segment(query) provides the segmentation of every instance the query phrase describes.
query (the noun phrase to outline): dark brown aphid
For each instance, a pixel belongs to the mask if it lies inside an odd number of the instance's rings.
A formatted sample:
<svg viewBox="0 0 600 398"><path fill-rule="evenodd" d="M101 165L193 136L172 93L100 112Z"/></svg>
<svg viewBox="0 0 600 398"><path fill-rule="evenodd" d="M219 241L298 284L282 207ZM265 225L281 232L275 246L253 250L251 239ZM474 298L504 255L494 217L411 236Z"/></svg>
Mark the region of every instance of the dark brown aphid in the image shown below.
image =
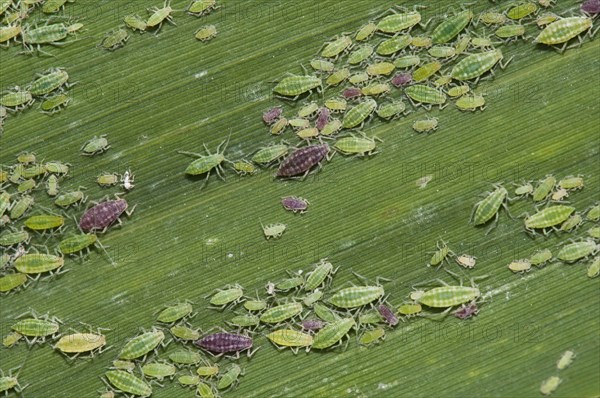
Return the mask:
<svg viewBox="0 0 600 398"><path fill-rule="evenodd" d="M398 88L403 86L406 85L412 81L412 77L410 73L398 73L390 80L391 84Z"/></svg>
<svg viewBox="0 0 600 398"><path fill-rule="evenodd" d="M276 176L279 177L290 177L297 176L301 174L307 175L311 168L318 164L329 152L329 146L326 144L319 144L304 147L295 151L284 160L278 170Z"/></svg>
<svg viewBox="0 0 600 398"><path fill-rule="evenodd" d="M463 320L471 317L477 315L479 311L476 303L474 301L467 304L463 304L459 309L454 312L454 315L458 318Z"/></svg>
<svg viewBox="0 0 600 398"><path fill-rule="evenodd" d="M264 112L262 116L265 123L269 125L273 123L280 117L283 112L283 108L280 106L276 106Z"/></svg>
<svg viewBox="0 0 600 398"><path fill-rule="evenodd" d="M315 127L320 131L326 126L329 121L330 117L330 110L326 107L321 107L319 110L317 118L315 123Z"/></svg>
<svg viewBox="0 0 600 398"><path fill-rule="evenodd" d="M198 340L194 340L194 344L197 346L213 353L230 353L234 352L238 353L241 351L246 350L251 348L253 344L252 338L247 336L233 333L221 332L210 334Z"/></svg>
<svg viewBox="0 0 600 398"><path fill-rule="evenodd" d="M600 13L600 0L587 0L582 4L580 8L582 12L589 14L596 14Z"/></svg>
<svg viewBox="0 0 600 398"><path fill-rule="evenodd" d="M384 319L386 323L390 326L395 326L399 323L399 319L390 308L383 304L382 304L378 306L378 310L380 314Z"/></svg>
<svg viewBox="0 0 600 398"><path fill-rule="evenodd" d="M354 87L350 87L345 89L342 94L345 99L354 99L362 96L362 90L358 88Z"/></svg>
<svg viewBox="0 0 600 398"><path fill-rule="evenodd" d="M282 204L285 209L291 211L295 213L298 212L303 213L307 210L309 203L306 199L299 197L291 196L283 197L281 201Z"/></svg>
<svg viewBox="0 0 600 398"><path fill-rule="evenodd" d="M86 211L82 216L79 223L80 228L85 232L96 230L104 230L120 218L119 217L128 207L128 202L124 199L118 199L116 200L110 200L97 204ZM129 215L133 210L127 213Z"/></svg>
<svg viewBox="0 0 600 398"><path fill-rule="evenodd" d="M320 320L310 319L306 319L302 321L302 327L304 330L308 330L312 331L321 329L325 326L325 322L324 322Z"/></svg>

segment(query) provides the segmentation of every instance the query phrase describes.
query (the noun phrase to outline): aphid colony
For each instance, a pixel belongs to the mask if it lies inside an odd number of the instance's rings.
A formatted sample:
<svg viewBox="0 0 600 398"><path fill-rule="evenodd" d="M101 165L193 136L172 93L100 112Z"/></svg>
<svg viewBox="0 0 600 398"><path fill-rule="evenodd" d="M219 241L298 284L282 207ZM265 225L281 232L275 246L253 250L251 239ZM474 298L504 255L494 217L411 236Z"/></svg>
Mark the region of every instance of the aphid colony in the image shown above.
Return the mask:
<svg viewBox="0 0 600 398"><path fill-rule="evenodd" d="M116 264L100 241L97 235L105 232L113 225L121 222L120 218L125 214L129 215L133 211L125 199L116 195L114 199L107 197L97 203L88 204L87 209L81 209L88 199L84 187L68 186L66 182L69 178L71 164L58 161L38 161L38 155L32 152L23 152L17 155L17 163L9 167L0 166L0 219L1 223L0 242L0 294L16 292L27 287L31 281L36 281L41 278L50 279L65 272L65 256L77 256L80 260L95 247L101 250L112 264ZM89 156L104 152L110 147L106 137L94 137L82 145L82 155ZM95 179L102 187L118 184L126 192L134 188L134 176L129 169L123 174L107 185L105 173ZM53 210L37 204L48 197L58 209Z"/></svg>
<svg viewBox="0 0 600 398"><path fill-rule="evenodd" d="M168 23L176 25L172 16L173 12L182 11L173 9L170 4L170 0L165 0L164 4L160 7L154 7L147 9L149 16L145 19L136 14L132 14L126 15L123 19L124 24L106 33L104 37L98 46L103 49L113 51L124 46L130 38L129 31L143 33L147 31L157 34L164 23ZM192 0L185 10L186 13L192 16L201 17L209 14L220 7L215 0ZM205 42L209 41L217 35L217 28L213 25L205 25L198 28L194 34L195 38L200 41Z"/></svg>

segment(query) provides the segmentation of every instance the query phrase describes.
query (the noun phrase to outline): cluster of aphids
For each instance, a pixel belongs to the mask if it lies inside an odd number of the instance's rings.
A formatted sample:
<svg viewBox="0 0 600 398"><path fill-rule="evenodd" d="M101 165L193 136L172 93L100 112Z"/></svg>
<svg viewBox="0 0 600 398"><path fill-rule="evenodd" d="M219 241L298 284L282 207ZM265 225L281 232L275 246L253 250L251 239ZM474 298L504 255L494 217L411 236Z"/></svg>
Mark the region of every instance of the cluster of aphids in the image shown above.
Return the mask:
<svg viewBox="0 0 600 398"><path fill-rule="evenodd" d="M0 227L0 294L14 292L27 287L30 281L36 281L42 277L50 278L64 272L65 255L77 256L81 259L95 246L103 250L107 257L114 263L99 240L95 232L105 232L114 222L120 222L119 217L124 213L130 214L127 201L119 197L91 205L81 214L69 213L69 208L78 208L86 202L87 198L81 187L67 190L60 189L62 184L69 176L70 164L59 161L38 162L36 153L24 152L17 156L17 163L9 168L0 167ZM133 188L133 175L127 170L120 178L115 174L101 174L96 181L101 186L114 185L120 182L126 192ZM104 152L110 147L105 137L93 137L81 147L81 154L89 156ZM46 199L34 194L43 190L59 209L58 213L40 205ZM74 228L79 232L63 233L72 217L74 221ZM49 245L53 247L54 254L50 254ZM38 248L45 249L46 253L39 253Z"/></svg>
<svg viewBox="0 0 600 398"><path fill-rule="evenodd" d="M587 236L576 241L571 240L563 244L554 259L551 250L547 248L536 251L527 259L514 260L507 267L515 273L529 272L532 265L540 267L551 261L556 260L570 264L593 257L600 251L600 227L597 223L600 219L600 204L596 204L582 212L578 212L574 206L569 206L566 199L573 192L584 188L584 181L582 176L568 176L558 181L554 176L549 175L537 182L536 187L530 182L518 185L514 191L515 198L510 198L507 189L500 185L495 185L495 189L475 205L473 216L473 225L482 225L488 223L493 219L490 229L494 227L497 222L501 205L508 211L508 202L521 199L531 198L534 203L544 208L536 207L536 211L533 215L523 214L525 232L535 237L541 231L545 236L553 231L559 233L573 233L584 223L591 226L586 232ZM600 274L600 257L596 256L591 262L587 272L588 277L593 278Z"/></svg>
<svg viewBox="0 0 600 398"><path fill-rule="evenodd" d="M148 31L152 31L157 34L165 22L175 24L172 18L172 14L175 10L170 6L170 0L166 0L162 8L154 7L148 10L151 14L146 21L138 15L126 15L122 21L126 24L107 33L99 45L102 49L113 51L124 46L130 37L129 33L125 28L142 33ZM193 16L199 17L210 14L214 10L220 7L215 0L193 0L184 11ZM213 25L203 25L195 32L194 37L198 40L205 42L210 40L217 35L217 28Z"/></svg>

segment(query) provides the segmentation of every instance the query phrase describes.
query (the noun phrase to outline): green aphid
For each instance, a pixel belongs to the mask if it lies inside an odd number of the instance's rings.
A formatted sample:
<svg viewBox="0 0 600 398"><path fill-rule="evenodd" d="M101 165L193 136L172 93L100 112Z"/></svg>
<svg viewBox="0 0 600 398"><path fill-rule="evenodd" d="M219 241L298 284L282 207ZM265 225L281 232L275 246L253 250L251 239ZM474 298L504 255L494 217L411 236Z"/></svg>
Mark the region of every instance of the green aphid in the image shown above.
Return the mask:
<svg viewBox="0 0 600 398"><path fill-rule="evenodd" d="M95 136L91 139L84 143L82 147L81 146L82 155L91 156L104 152L110 148L108 141L105 137L107 135L102 135L99 137Z"/></svg>
<svg viewBox="0 0 600 398"><path fill-rule="evenodd" d="M199 376L204 377L211 377L216 376L219 372L219 367L216 363L212 363L205 361L203 361L202 366L199 366L196 370L196 372Z"/></svg>
<svg viewBox="0 0 600 398"><path fill-rule="evenodd" d="M600 239L600 226L595 226L591 228L587 230L587 232L589 236L595 239Z"/></svg>
<svg viewBox="0 0 600 398"><path fill-rule="evenodd" d="M283 78L273 89L274 92L285 97L293 97L292 100L296 100L301 95L308 92L312 92L312 90L322 87L322 80L318 77L309 75L303 76L294 75Z"/></svg>
<svg viewBox="0 0 600 398"><path fill-rule="evenodd" d="M538 27L542 28L560 19L561 18L557 15L553 13L546 13L542 14L536 18L536 23Z"/></svg>
<svg viewBox="0 0 600 398"><path fill-rule="evenodd" d="M373 83L361 88L361 92L363 96L370 96L372 97L382 95L387 93L391 90L391 86L387 83Z"/></svg>
<svg viewBox="0 0 600 398"><path fill-rule="evenodd" d="M322 320L326 322L333 322L340 318L335 314L335 312L324 304L318 302L314 304L313 309L316 315Z"/></svg>
<svg viewBox="0 0 600 398"><path fill-rule="evenodd" d="M377 108L376 112L379 117L385 120L389 120L393 118L397 117L406 112L406 105L400 100L397 101L394 101L382 104Z"/></svg>
<svg viewBox="0 0 600 398"><path fill-rule="evenodd" d="M361 325L376 325L382 323L384 320L380 313L378 311L374 310L368 310L370 311L365 311L360 313L358 319L358 324Z"/></svg>
<svg viewBox="0 0 600 398"><path fill-rule="evenodd" d="M570 350L566 350L561 356L557 362L556 366L558 370L563 370L570 366L576 356L574 352Z"/></svg>
<svg viewBox="0 0 600 398"><path fill-rule="evenodd" d="M371 76L386 76L390 74L394 71L395 67L393 63L382 61L384 62L378 62L368 65L366 69L367 74Z"/></svg>
<svg viewBox="0 0 600 398"><path fill-rule="evenodd" d="M27 281L27 275L23 273L13 273L11 274L7 274L0 277L0 293L4 293L9 292L18 288L25 285Z"/></svg>
<svg viewBox="0 0 600 398"><path fill-rule="evenodd" d="M353 128L357 126L362 125L365 121L375 110L377 106L377 102L373 99L369 98L355 106L345 113L342 122L342 127L346 129Z"/></svg>
<svg viewBox="0 0 600 398"><path fill-rule="evenodd" d="M438 119L434 117L433 118L427 117L429 118L416 120L415 121L412 126L413 129L419 133L426 133L437 130L438 124Z"/></svg>
<svg viewBox="0 0 600 398"><path fill-rule="evenodd" d="M106 345L106 337L99 333L73 333L71 334L62 336L53 348L57 349L68 356L72 359L75 359L79 354L86 353L92 358L96 352L102 352L102 348Z"/></svg>
<svg viewBox="0 0 600 398"><path fill-rule="evenodd" d="M0 97L0 106L4 107L10 110L18 111L24 109L30 105L34 102L32 95L29 91L23 90L22 91L19 87L15 87L10 90L6 91L5 94Z"/></svg>
<svg viewBox="0 0 600 398"><path fill-rule="evenodd" d="M24 336L17 332L11 332L5 336L2 341L2 345L7 348L10 348L17 344L23 337Z"/></svg>
<svg viewBox="0 0 600 398"><path fill-rule="evenodd" d="M251 159L254 163L263 164L268 164L277 160L287 155L289 151L289 146L282 144L275 144L263 148L259 150L255 153Z"/></svg>
<svg viewBox="0 0 600 398"><path fill-rule="evenodd" d="M435 288L420 293L414 296L418 303L434 308L448 308L473 301L478 298L481 294L478 288L474 287L460 286L451 286L448 285Z"/></svg>
<svg viewBox="0 0 600 398"><path fill-rule="evenodd" d="M354 286L339 290L339 291L329 298L328 302L339 308L343 308L346 309L359 307L370 303L381 298L384 294L384 288L381 286Z"/></svg>
<svg viewBox="0 0 600 398"><path fill-rule="evenodd" d="M360 345L368 346L374 344L380 343L381 341L385 339L385 330L380 327L366 331L359 337L358 341Z"/></svg>
<svg viewBox="0 0 600 398"><path fill-rule="evenodd" d="M239 285L233 285L232 287L228 287L224 289L220 289L213 295L209 301L210 304L217 307L224 308L229 305L234 305L238 303L243 300L243 288Z"/></svg>
<svg viewBox="0 0 600 398"><path fill-rule="evenodd" d="M504 14L492 11L486 11L488 12L483 12L479 17L479 21L480 21L487 25L499 25L503 24L507 22L507 18Z"/></svg>
<svg viewBox="0 0 600 398"><path fill-rule="evenodd" d="M452 82L452 77L449 75L442 75L433 82L436 87L442 87L446 86Z"/></svg>
<svg viewBox="0 0 600 398"><path fill-rule="evenodd" d="M431 37L429 36L413 36L411 39L411 47L414 48L420 49L421 48L428 48L432 46L433 42Z"/></svg>
<svg viewBox="0 0 600 398"><path fill-rule="evenodd" d="M32 230L39 231L49 230L50 229L59 228L64 225L64 219L62 216L54 215L35 215L30 217L24 221L24 225L28 228Z"/></svg>
<svg viewBox="0 0 600 398"><path fill-rule="evenodd" d="M185 365L183 366L191 365L199 364L202 360L202 355L198 352L187 350L179 350L169 353L168 358L173 362L178 365Z"/></svg>
<svg viewBox="0 0 600 398"><path fill-rule="evenodd" d="M499 208L504 205L506 209L506 202L508 198L508 193L506 189L500 185L495 185L495 190L487 195L486 197L477 203L475 209L473 217L473 225L480 225L484 224L495 217L497 222Z"/></svg>
<svg viewBox="0 0 600 398"><path fill-rule="evenodd" d="M356 324L354 318L341 318L330 323L320 330L314 337L312 348L317 349L325 349L333 346L341 341Z"/></svg>
<svg viewBox="0 0 600 398"><path fill-rule="evenodd" d="M529 260L525 259L521 259L519 260L515 260L508 264L508 268L514 273L522 273L529 272L531 269L531 264Z"/></svg>
<svg viewBox="0 0 600 398"><path fill-rule="evenodd" d="M273 239L277 239L281 237L286 230L287 229L287 225L282 223L277 223L265 225L264 226L261 222L261 226L264 235L267 240L273 238Z"/></svg>
<svg viewBox="0 0 600 398"><path fill-rule="evenodd" d="M27 337L41 338L42 342L46 337L55 335L59 330L60 326L56 320L31 318L30 318L19 321L10 327L11 329L24 336Z"/></svg>
<svg viewBox="0 0 600 398"><path fill-rule="evenodd" d="M153 7L153 8L148 10L153 13L146 22L147 28L156 28L156 32L158 32L162 26L163 22L167 21L168 22L175 25L170 14L174 10L169 6L170 0L166 0L162 8Z"/></svg>
<svg viewBox="0 0 600 398"><path fill-rule="evenodd" d="M58 195L59 191L59 187L58 178L55 174L51 174L48 178L46 182L46 190L48 195L52 197Z"/></svg>
<svg viewBox="0 0 600 398"><path fill-rule="evenodd" d="M200 338L200 332L187 326L181 325L175 325L170 328L171 334L176 338L185 341L189 341L196 340Z"/></svg>
<svg viewBox="0 0 600 398"><path fill-rule="evenodd" d="M297 353L300 347L306 347L306 351L308 352L314 340L312 335L292 329L278 329L266 335L266 336L278 349L282 349L286 347L290 347L294 353Z"/></svg>
<svg viewBox="0 0 600 398"><path fill-rule="evenodd" d="M551 175L547 175L543 180L541 180L539 184L535 189L532 196L534 202L544 201L552 191L556 183L556 178Z"/></svg>
<svg viewBox="0 0 600 398"><path fill-rule="evenodd" d="M216 2L216 0L192 0L192 1L186 10L186 12L197 17L203 16L208 14L219 7Z"/></svg>
<svg viewBox="0 0 600 398"><path fill-rule="evenodd" d="M429 266L440 266L444 261L448 261L447 257L450 255L454 256L455 255L449 248L447 244L443 241L437 242L436 247L437 249L432 256L429 262Z"/></svg>
<svg viewBox="0 0 600 398"><path fill-rule="evenodd" d="M593 222L600 220L600 204L597 204L593 206L587 211L586 219L590 221L595 221Z"/></svg>
<svg viewBox="0 0 600 398"><path fill-rule="evenodd" d="M401 305L398 309L398 313L407 317L417 316L416 315L422 312L422 306L418 303L406 303Z"/></svg>
<svg viewBox="0 0 600 398"><path fill-rule="evenodd" d="M155 328L149 332L145 332L129 340L123 347L118 356L119 359L130 360L136 359L145 356L156 348L160 344L163 342L165 336L162 330Z"/></svg>
<svg viewBox="0 0 600 398"><path fill-rule="evenodd" d="M465 95L459 98L456 102L456 106L459 110L464 111L471 111L473 112L477 110L485 110L485 100L483 96L476 94L472 95Z"/></svg>
<svg viewBox="0 0 600 398"><path fill-rule="evenodd" d="M1 184L9 180L9 175L8 171L4 170L1 169L1 166L0 169L0 184ZM1 116L0 118L0 122L2 120ZM1 109L6 109L4 108L0 108Z"/></svg>
<svg viewBox="0 0 600 398"><path fill-rule="evenodd" d="M58 68L51 68L44 74L38 74L39 77L30 84L26 89L34 96L42 96L47 94L59 88L64 85L68 81L69 77L68 73L64 69Z"/></svg>
<svg viewBox="0 0 600 398"><path fill-rule="evenodd" d="M466 85L462 85L451 87L447 92L448 96L455 98L458 97L462 96L466 94L470 91L470 87L469 86L465 84Z"/></svg>
<svg viewBox="0 0 600 398"><path fill-rule="evenodd" d="M18 185L17 190L19 193L23 193L28 192L36 188L37 184L34 179L27 179L22 182Z"/></svg>
<svg viewBox="0 0 600 398"><path fill-rule="evenodd" d="M264 323L276 324L281 322L292 318L298 315L302 312L303 307L301 303L290 302L292 303L288 303L275 306L268 309L260 315L260 321Z"/></svg>
<svg viewBox="0 0 600 398"><path fill-rule="evenodd" d="M222 390L234 387L238 382L239 376L243 375L242 370L240 366L236 364L231 364L230 366L220 378L217 384L217 389Z"/></svg>
<svg viewBox="0 0 600 398"><path fill-rule="evenodd" d="M374 33L377 29L377 25L372 22L369 22L361 27L357 32L355 38L356 41L365 41L369 39Z"/></svg>
<svg viewBox="0 0 600 398"><path fill-rule="evenodd" d="M69 170L69 164L65 164L61 162L57 161L53 161L49 162L46 162L43 166L46 172L51 173L64 175L68 174Z"/></svg>
<svg viewBox="0 0 600 398"><path fill-rule="evenodd" d="M345 99L341 98L330 98L324 102L325 107L329 109L332 112L344 112L347 108L347 102Z"/></svg>
<svg viewBox="0 0 600 398"><path fill-rule="evenodd" d="M246 314L243 314L232 317L228 322L230 325L241 328L252 327L259 325L260 321L259 317L254 315Z"/></svg>
<svg viewBox="0 0 600 398"><path fill-rule="evenodd" d="M504 41L509 42L517 39L520 37L524 37L525 33L525 26L518 24L512 24L510 25L506 25L499 27L494 33L498 38L507 39Z"/></svg>
<svg viewBox="0 0 600 398"><path fill-rule="evenodd" d="M103 49L110 51L113 51L119 48L124 46L130 37L128 31L122 27L121 27L108 32L102 40L99 45Z"/></svg>
<svg viewBox="0 0 600 398"><path fill-rule="evenodd" d="M13 206L10 199L11 195L6 192L2 191L0 194L0 216L4 215L4 213L8 210L10 210Z"/></svg>
<svg viewBox="0 0 600 398"><path fill-rule="evenodd" d="M341 83L345 80L350 76L350 70L347 68L343 68L338 70L333 73L326 79L325 83L329 86L335 86Z"/></svg>
<svg viewBox="0 0 600 398"><path fill-rule="evenodd" d="M392 34L405 30L408 30L421 22L421 15L419 12L415 11L403 13L397 13L395 10L391 9L389 10L394 13L383 18L378 22L377 26L377 30L385 33Z"/></svg>
<svg viewBox="0 0 600 398"><path fill-rule="evenodd" d="M410 45L412 39L410 35L406 34L407 35L399 35L383 41L377 46L376 53L379 55L386 56L390 56L395 54L404 49Z"/></svg>
<svg viewBox="0 0 600 398"><path fill-rule="evenodd" d="M489 71L493 74L492 69L496 64L500 62L500 66L502 69L506 66L510 60L504 64L500 61L504 58L501 50L496 49L484 52L472 54L464 58L455 65L451 71L450 75L457 80L464 81L474 79L479 79L484 74Z"/></svg>
<svg viewBox="0 0 600 398"><path fill-rule="evenodd" d="M311 307L322 298L324 293L318 289L317 289L310 293L301 300L306 307Z"/></svg>
<svg viewBox="0 0 600 398"><path fill-rule="evenodd" d="M349 54L347 62L351 65L356 65L360 64L369 58L373 54L374 50L373 46L369 44L364 44L359 47Z"/></svg>
<svg viewBox="0 0 600 398"><path fill-rule="evenodd" d="M74 2L74 0L47 0L43 3L42 8L42 12L45 13L54 13L58 12L62 9L64 9L64 5L68 2Z"/></svg>
<svg viewBox="0 0 600 398"><path fill-rule="evenodd" d="M128 27L133 30L137 30L141 33L144 33L147 27L146 22L136 15L128 15L124 17L123 21L126 25Z"/></svg>
<svg viewBox="0 0 600 398"><path fill-rule="evenodd" d="M0 268L3 268L13 260L13 256L12 256L7 253L2 253L4 254L0 255Z"/></svg>
<svg viewBox="0 0 600 398"><path fill-rule="evenodd" d="M67 208L72 205L84 203L88 199L82 191L78 190L79 191L75 191L64 193L62 193L55 198L54 204L58 206L63 208Z"/></svg>
<svg viewBox="0 0 600 398"><path fill-rule="evenodd" d="M47 172L46 171L45 167L41 164L37 164L26 168L23 168L21 173L21 177L26 179L38 177L43 175Z"/></svg>
<svg viewBox="0 0 600 398"><path fill-rule="evenodd" d="M233 163L232 165L237 174L241 176L248 175L252 175L256 173L257 171L256 167L253 164L246 160L242 159ZM274 125L274 127L277 123L277 121Z"/></svg>
<svg viewBox="0 0 600 398"><path fill-rule="evenodd" d="M369 81L370 78L369 75L365 72L354 73L349 79L349 82L354 85L361 85Z"/></svg>
<svg viewBox="0 0 600 398"><path fill-rule="evenodd" d="M416 84L406 88L405 92L411 102L415 106L420 105L429 110L434 105L438 105L442 109L444 109L447 98L446 94L442 91L426 85Z"/></svg>
<svg viewBox="0 0 600 398"><path fill-rule="evenodd" d="M288 123L292 128L297 129L304 129L309 127L310 125L310 121L305 118L299 117L297 118L293 118L288 120Z"/></svg>
<svg viewBox="0 0 600 398"><path fill-rule="evenodd" d="M395 59L393 63L394 63L395 67L401 69L411 68L415 66L420 65L419 64L421 60L419 56L420 55L413 54L415 55L406 55Z"/></svg>
<svg viewBox="0 0 600 398"><path fill-rule="evenodd" d="M314 59L310 61L311 68L312 67L315 71L322 72L326 72L331 73L335 69L335 65L332 62L324 60L318 59Z"/></svg>
<svg viewBox="0 0 600 398"><path fill-rule="evenodd" d="M185 387L192 386L196 386L200 383L200 379L198 376L192 375L180 375L177 380L179 384Z"/></svg>
<svg viewBox="0 0 600 398"><path fill-rule="evenodd" d="M199 382L197 385L196 391L197 395L201 398L215 398L215 392L213 386L209 384L203 382Z"/></svg>
<svg viewBox="0 0 600 398"><path fill-rule="evenodd" d="M593 261L588 268L587 272L587 276L590 278L594 278L600 275L600 257L596 257Z"/></svg>
<svg viewBox="0 0 600 398"><path fill-rule="evenodd" d="M428 51L429 55L435 58L450 58L455 57L457 53L455 48L451 46L445 46L438 45L431 47Z"/></svg>
<svg viewBox="0 0 600 398"><path fill-rule="evenodd" d="M108 379L109 383L119 390L125 393L132 394L133 396L148 397L152 394L152 387L147 382L131 373L121 370L110 370L105 373L106 378Z"/></svg>
<svg viewBox="0 0 600 398"><path fill-rule="evenodd" d="M536 12L537 10L537 4L529 2L524 2L526 3L521 3L514 6L509 9L506 13L507 17L513 20L520 20Z"/></svg>
<svg viewBox="0 0 600 398"><path fill-rule="evenodd" d="M514 192L515 196L520 197L526 197L533 194L534 189L532 184L528 182L518 186L517 187Z"/></svg>
<svg viewBox="0 0 600 398"><path fill-rule="evenodd" d="M61 93L45 99L40 105L40 109L43 113L50 114L50 115L58 112L66 107L70 103L71 99L67 94L63 94Z"/></svg>
<svg viewBox="0 0 600 398"><path fill-rule="evenodd" d="M328 123L323 128L320 133L323 136L330 136L337 133L342 127L342 121L336 118L334 118Z"/></svg>
<svg viewBox="0 0 600 398"><path fill-rule="evenodd" d="M194 33L194 37L198 40L204 42L212 40L218 33L216 27L213 25L206 25L201 27Z"/></svg>
<svg viewBox="0 0 600 398"><path fill-rule="evenodd" d="M18 395L23 396L23 391L28 385L22 386L20 385L17 378L17 375L13 376L11 371L8 375L9 376L5 376L3 372L0 369L0 393L4 393L5 397L8 395L8 391L13 390Z"/></svg>
<svg viewBox="0 0 600 398"><path fill-rule="evenodd" d="M30 239L30 236L28 232L24 230L20 230L22 231L7 232L0 234L0 246L7 247L17 245L23 243L28 243Z"/></svg>
<svg viewBox="0 0 600 398"><path fill-rule="evenodd" d="M376 137L370 138L365 135L358 137L353 135L341 138L336 141L334 145L335 150L345 155L366 156L370 156L378 153L375 151L376 147L375 139L379 139Z"/></svg>
<svg viewBox="0 0 600 398"><path fill-rule="evenodd" d="M578 228L583 222L583 218L580 213L576 213L572 215L567 219L567 220L563 222L560 228L560 230L566 232L570 232L573 230Z"/></svg>
<svg viewBox="0 0 600 398"><path fill-rule="evenodd" d="M81 234L68 237L62 240L59 244L59 249L61 253L66 254L75 254L87 249L89 251L89 247L97 243L99 244L98 237L94 234ZM105 250L103 246L100 247Z"/></svg>
<svg viewBox="0 0 600 398"><path fill-rule="evenodd" d="M434 44L439 44L448 42L458 35L469 23L473 17L473 13L469 10L465 10L451 17L447 18L434 29L431 35Z"/></svg>
<svg viewBox="0 0 600 398"><path fill-rule="evenodd" d="M326 43L320 55L325 58L336 58L343 52L351 48L352 44L352 39L348 36L342 36L330 42Z"/></svg>
<svg viewBox="0 0 600 398"><path fill-rule="evenodd" d="M457 56L465 52L470 44L472 43L472 39L471 36L464 34L466 35L463 35L458 39L454 45L454 52Z"/></svg>
<svg viewBox="0 0 600 398"><path fill-rule="evenodd" d="M556 205L547 207L531 216L528 216L525 220L525 227L527 231L532 232L536 229L544 229L553 227L566 221L571 214L575 211L574 207L563 205Z"/></svg>
<svg viewBox="0 0 600 398"><path fill-rule="evenodd" d="M303 277L298 275L293 277L282 280L276 283L275 286L276 290L281 291L288 291L294 289L296 289L303 285L305 281Z"/></svg>
<svg viewBox="0 0 600 398"><path fill-rule="evenodd" d="M543 381L540 387L540 393L543 395L551 395L558 387L561 384L562 380L557 376L552 376L547 379Z"/></svg>
<svg viewBox="0 0 600 398"><path fill-rule="evenodd" d="M17 164L19 165L16 165L12 168L10 176L9 175L8 180L14 184L19 184L20 181L24 170L25 170L25 166L21 164Z"/></svg>
<svg viewBox="0 0 600 398"><path fill-rule="evenodd" d="M217 147L216 153L212 154L208 149L205 144L203 144L204 148L208 155L204 155L196 153L184 151L179 151L177 153L198 157L198 159L189 164L185 170L185 173L189 175L196 175L207 174L203 184L200 189L204 187L208 181L213 168L221 180L225 180L222 174L224 171L222 164L226 159L223 154L226 148L230 138L221 142ZM222 145L223 149L221 150Z"/></svg>
<svg viewBox="0 0 600 398"><path fill-rule="evenodd" d="M538 266L538 267L543 265L552 259L552 252L548 249L544 249L537 251L533 254L530 256L529 261L531 265Z"/></svg>
<svg viewBox="0 0 600 398"><path fill-rule="evenodd" d="M491 42L493 41L489 38L479 37L475 37L471 39L471 44L473 48L489 49L493 49L495 44L500 44L502 43Z"/></svg>
<svg viewBox="0 0 600 398"><path fill-rule="evenodd" d="M600 245L591 239L575 242L563 246L557 255L558 259L565 262L571 263L595 254L600 250Z"/></svg>
<svg viewBox="0 0 600 398"><path fill-rule="evenodd" d="M2 215L4 216L0 217L0 227L3 227L11 223L11 220L9 216L7 215Z"/></svg>
<svg viewBox="0 0 600 398"><path fill-rule="evenodd" d="M568 190L574 190L583 189L584 187L584 182L583 177L582 177L569 176L562 179L558 182L558 186L561 188Z"/></svg>
<svg viewBox="0 0 600 398"><path fill-rule="evenodd" d="M159 314L156 321L169 324L178 321L187 317L192 313L193 309L191 303L180 303L175 305L169 306L163 309Z"/></svg>
<svg viewBox="0 0 600 398"><path fill-rule="evenodd" d="M111 369L115 369L124 370L130 372L131 372L135 369L136 365L134 362L124 360L120 360L116 359L112 363Z"/></svg>
<svg viewBox="0 0 600 398"><path fill-rule="evenodd" d="M333 275L338 269L334 270L333 265L325 259L321 259L319 263L315 267L312 271L307 274L306 282L304 285L304 290L309 291L314 290L322 286L325 281L327 280L331 281Z"/></svg>
<svg viewBox="0 0 600 398"><path fill-rule="evenodd" d="M168 378L172 379L176 372L176 368L174 365L164 362L150 362L145 364L140 368L144 376L162 381L164 378Z"/></svg>
<svg viewBox="0 0 600 398"><path fill-rule="evenodd" d="M251 311L260 311L264 310L267 306L267 302L263 300L246 300L243 305L246 310Z"/></svg>
<svg viewBox="0 0 600 398"><path fill-rule="evenodd" d="M17 161L22 164L26 164L35 163L36 161L36 157L35 153L31 152L21 152L17 157Z"/></svg>

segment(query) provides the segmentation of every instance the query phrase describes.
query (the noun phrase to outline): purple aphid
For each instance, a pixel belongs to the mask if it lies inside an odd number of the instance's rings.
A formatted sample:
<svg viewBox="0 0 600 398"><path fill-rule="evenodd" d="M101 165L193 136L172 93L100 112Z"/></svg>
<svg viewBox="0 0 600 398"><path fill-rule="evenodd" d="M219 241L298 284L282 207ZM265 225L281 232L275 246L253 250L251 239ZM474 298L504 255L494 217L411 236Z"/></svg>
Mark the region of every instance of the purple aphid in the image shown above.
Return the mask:
<svg viewBox="0 0 600 398"><path fill-rule="evenodd" d="M282 204L285 209L291 211L295 213L298 212L303 213L307 210L309 203L306 199L299 197L291 196L283 197L281 201Z"/></svg>
<svg viewBox="0 0 600 398"><path fill-rule="evenodd" d="M305 175L327 155L329 151L329 146L326 144L318 144L304 147L296 150L283 161L276 174L277 177L290 177L297 176L304 173Z"/></svg>
<svg viewBox="0 0 600 398"><path fill-rule="evenodd" d="M600 13L600 0L586 0L581 6L581 11L588 14L596 14Z"/></svg>
<svg viewBox="0 0 600 398"><path fill-rule="evenodd" d="M225 353L238 352L252 348L253 342L252 338L247 336L233 333L220 332L216 333L210 334L198 340L193 341L195 345L208 351L215 353Z"/></svg>
<svg viewBox="0 0 600 398"><path fill-rule="evenodd" d="M412 81L412 77L410 73L397 73L391 80L391 84L398 88L403 86L406 85Z"/></svg>
<svg viewBox="0 0 600 398"><path fill-rule="evenodd" d="M342 93L343 97L346 99L354 99L362 96L362 92L360 88L352 87L348 88L346 88Z"/></svg>
<svg viewBox="0 0 600 398"><path fill-rule="evenodd" d="M283 112L283 108L280 106L276 106L264 112L262 116L265 123L269 125L273 123L280 117Z"/></svg>
<svg viewBox="0 0 600 398"><path fill-rule="evenodd" d="M385 319L386 323L390 326L395 326L399 323L399 319L390 308L383 304L382 304L378 306L378 310L381 316Z"/></svg>
<svg viewBox="0 0 600 398"><path fill-rule="evenodd" d="M476 302L472 302L468 304L463 304L460 308L453 313L456 317L463 320L471 317L477 315L479 311Z"/></svg>
<svg viewBox="0 0 600 398"><path fill-rule="evenodd" d="M321 107L319 110L317 118L315 123L315 127L320 131L326 126L329 121L330 115L330 110L326 107Z"/></svg>
<svg viewBox="0 0 600 398"><path fill-rule="evenodd" d="M110 200L97 204L86 211L82 216L79 222L80 228L85 232L96 230L102 230L108 227L116 221L117 221L120 215L128 208L128 202L124 199L118 199L116 200Z"/></svg>
<svg viewBox="0 0 600 398"><path fill-rule="evenodd" d="M310 319L306 319L302 321L302 328L305 330L313 331L318 330L324 327L326 323L320 320Z"/></svg>

